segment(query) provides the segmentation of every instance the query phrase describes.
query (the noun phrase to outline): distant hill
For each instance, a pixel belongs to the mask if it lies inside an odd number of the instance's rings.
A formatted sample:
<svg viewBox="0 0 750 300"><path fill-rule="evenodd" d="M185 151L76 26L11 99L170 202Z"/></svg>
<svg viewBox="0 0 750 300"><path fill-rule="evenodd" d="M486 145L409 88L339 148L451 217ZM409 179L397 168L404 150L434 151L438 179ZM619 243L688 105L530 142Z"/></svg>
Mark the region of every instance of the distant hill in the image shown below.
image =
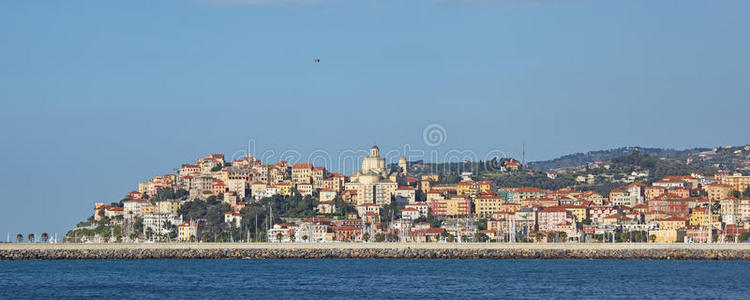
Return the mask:
<svg viewBox="0 0 750 300"><path fill-rule="evenodd" d="M711 150L707 148L697 148L682 150L655 148L631 147L623 147L614 149L596 151L592 151L585 153L578 153L566 155L555 159L543 161L529 162L528 167L539 170L547 170L568 168L580 166L599 161L609 161L614 158L629 155L636 151L642 154L646 154L673 159L682 160L686 159L690 156L698 153Z"/></svg>

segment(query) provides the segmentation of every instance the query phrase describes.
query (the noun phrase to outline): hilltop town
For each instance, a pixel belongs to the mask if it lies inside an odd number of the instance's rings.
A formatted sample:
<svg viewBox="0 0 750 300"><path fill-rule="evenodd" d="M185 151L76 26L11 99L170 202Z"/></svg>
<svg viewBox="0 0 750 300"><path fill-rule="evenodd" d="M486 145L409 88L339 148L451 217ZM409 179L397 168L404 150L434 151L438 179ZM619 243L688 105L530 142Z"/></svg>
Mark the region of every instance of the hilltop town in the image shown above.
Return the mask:
<svg viewBox="0 0 750 300"><path fill-rule="evenodd" d="M153 177L116 203L95 203L92 216L67 233L64 242L276 242L280 243L297 242L315 243L330 242L593 242L605 243L618 242L706 243L746 241L750 235L750 146L727 148L689 153L684 163L636 153L606 161L595 161L579 166L542 171L532 170L519 160L503 159L491 168L462 172L449 168L447 173L429 173L430 168L414 166L402 156L396 164L388 164L377 146L373 146L357 171L349 175L335 173L311 163L263 162L252 156L226 162L223 154L212 154L179 167L176 173ZM731 163L715 162L716 156L731 157ZM545 181L518 181L541 176Z"/></svg>

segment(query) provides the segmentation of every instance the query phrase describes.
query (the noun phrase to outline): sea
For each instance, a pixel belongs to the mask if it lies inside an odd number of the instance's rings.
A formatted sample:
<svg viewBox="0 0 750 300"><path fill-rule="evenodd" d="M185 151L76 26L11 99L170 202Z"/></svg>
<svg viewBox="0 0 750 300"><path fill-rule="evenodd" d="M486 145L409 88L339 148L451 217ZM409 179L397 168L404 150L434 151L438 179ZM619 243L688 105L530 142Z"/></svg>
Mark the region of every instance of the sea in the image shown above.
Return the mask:
<svg viewBox="0 0 750 300"><path fill-rule="evenodd" d="M54 260L0 261L0 299L77 299L88 298L111 299L333 299L627 299L750 299L750 261L606 260L451 260L403 259L320 259L298 260L175 260Z"/></svg>

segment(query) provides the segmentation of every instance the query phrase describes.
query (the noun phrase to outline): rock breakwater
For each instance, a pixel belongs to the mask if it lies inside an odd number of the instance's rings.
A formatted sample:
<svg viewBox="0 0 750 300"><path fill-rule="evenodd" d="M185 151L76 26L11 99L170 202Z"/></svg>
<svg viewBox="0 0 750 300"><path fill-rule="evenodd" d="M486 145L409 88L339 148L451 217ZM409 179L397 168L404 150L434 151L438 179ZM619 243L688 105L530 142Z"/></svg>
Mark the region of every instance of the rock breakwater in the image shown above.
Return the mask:
<svg viewBox="0 0 750 300"><path fill-rule="evenodd" d="M309 248L299 249L287 248L279 249L267 248L226 248L220 249L186 248L170 249L166 248L64 249L0 249L0 260L65 259L327 259L486 259L634 259L717 260L750 260L750 250L744 249L530 249L459 249L441 248L437 249L411 248Z"/></svg>

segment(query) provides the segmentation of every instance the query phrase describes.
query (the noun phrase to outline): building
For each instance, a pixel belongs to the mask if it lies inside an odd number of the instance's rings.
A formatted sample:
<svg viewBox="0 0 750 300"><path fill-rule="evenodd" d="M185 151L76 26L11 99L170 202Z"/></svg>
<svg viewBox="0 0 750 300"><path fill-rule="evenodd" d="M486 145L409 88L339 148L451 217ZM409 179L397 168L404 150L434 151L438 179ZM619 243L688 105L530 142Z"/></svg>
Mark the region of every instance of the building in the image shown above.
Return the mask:
<svg viewBox="0 0 750 300"><path fill-rule="evenodd" d="M538 227L538 231L543 232L552 232L557 230L559 224L563 224L567 222L574 222L574 219L568 210L563 207L547 207L538 212L537 219Z"/></svg>
<svg viewBox="0 0 750 300"><path fill-rule="evenodd" d="M145 206L150 205L149 201L142 199L132 199L123 201L124 212L124 216L129 219L132 218L141 216L141 207Z"/></svg>
<svg viewBox="0 0 750 300"><path fill-rule="evenodd" d="M357 190L357 204L368 203L374 203L382 206L390 204L393 197L398 187L398 183L402 178L405 182L405 174L387 169L385 159L379 156L379 148L374 145L370 150L370 155L363 159L361 167L351 178L351 182L345 184L345 190Z"/></svg>
<svg viewBox="0 0 750 300"><path fill-rule="evenodd" d="M721 224L719 221L719 214L711 214L709 210L705 208L694 208L691 213L689 219L689 225L694 226L706 226L710 223L708 222L709 218L709 214L711 220L710 225L711 223L712 228L721 228Z"/></svg>
<svg viewBox="0 0 750 300"><path fill-rule="evenodd" d="M405 205L405 208L413 208L417 210L419 212L419 216L428 216L429 212L429 205L426 203L413 203Z"/></svg>
<svg viewBox="0 0 750 300"><path fill-rule="evenodd" d="M317 212L320 214L334 214L336 211L336 206L334 202L332 201L320 201L317 206Z"/></svg>
<svg viewBox="0 0 750 300"><path fill-rule="evenodd" d="M297 192L303 196L311 196L313 193L313 185L309 183L298 183L296 187L297 188Z"/></svg>
<svg viewBox="0 0 750 300"><path fill-rule="evenodd" d="M180 224L178 227L178 241L194 241L198 240L199 234L198 230L200 226L195 222L191 221L186 223Z"/></svg>
<svg viewBox="0 0 750 300"><path fill-rule="evenodd" d="M170 212L164 212L160 213L149 213L143 215L143 225L145 229L150 230L154 233L164 235L169 234L173 229L173 224L175 225L183 223L182 218L178 218Z"/></svg>
<svg viewBox="0 0 750 300"><path fill-rule="evenodd" d="M713 183L706 186L704 189L707 193L708 200L721 200L726 199L732 197L733 187L732 185L726 184Z"/></svg>
<svg viewBox="0 0 750 300"><path fill-rule="evenodd" d="M421 216L420 212L416 208L410 207L405 207L401 212L401 218L404 219L412 221L417 219Z"/></svg>
<svg viewBox="0 0 750 300"><path fill-rule="evenodd" d="M310 163L302 163L298 164L293 164L291 172L291 178L293 183L298 184L312 184L312 177L313 165Z"/></svg>
<svg viewBox="0 0 750 300"><path fill-rule="evenodd" d="M321 202L330 201L334 201L336 196L337 196L337 192L331 189L321 189L319 193L319 197Z"/></svg>
<svg viewBox="0 0 750 300"><path fill-rule="evenodd" d="M721 183L727 185L731 186L733 190L742 192L746 190L750 185L750 176L744 176L740 173L736 173L732 175L723 176L721 179Z"/></svg>
<svg viewBox="0 0 750 300"><path fill-rule="evenodd" d="M483 197L478 197L474 199L474 208L475 216L479 218L487 218L491 217L496 213L501 211L504 203L506 202L505 198L498 196L487 196Z"/></svg>
<svg viewBox="0 0 750 300"><path fill-rule="evenodd" d="M467 216L471 214L471 200L465 198L459 197L455 197L450 199L444 199L434 200L429 202L430 210L433 215L442 216L448 216L452 217L463 216Z"/></svg>
<svg viewBox="0 0 750 300"><path fill-rule="evenodd" d="M226 212L224 215L224 222L232 224L235 228L239 228L241 226L241 222L243 217L241 213L235 212Z"/></svg>
<svg viewBox="0 0 750 300"><path fill-rule="evenodd" d="M659 230L676 230L685 229L688 224L688 217L670 217L668 218L656 219L651 222L655 223L658 226Z"/></svg>
<svg viewBox="0 0 750 300"><path fill-rule="evenodd" d="M638 183L635 183L610 191L610 204L616 206L632 206L644 203L644 198L643 193L645 185Z"/></svg>
<svg viewBox="0 0 750 300"><path fill-rule="evenodd" d="M416 190L414 187L406 186L401 186L403 187L398 187L395 193L394 197L398 205L405 205L410 203L414 203L416 200Z"/></svg>
<svg viewBox="0 0 750 300"><path fill-rule="evenodd" d="M495 187L493 182L488 180L489 181L475 181L470 180L466 181L462 181L458 183L457 188L457 193L460 195L464 195L468 196L471 195L475 195L484 192L489 192L494 191Z"/></svg>
<svg viewBox="0 0 750 300"><path fill-rule="evenodd" d="M356 206L358 216L362 217L363 216L367 213L380 213L380 206L374 203L364 203Z"/></svg>

